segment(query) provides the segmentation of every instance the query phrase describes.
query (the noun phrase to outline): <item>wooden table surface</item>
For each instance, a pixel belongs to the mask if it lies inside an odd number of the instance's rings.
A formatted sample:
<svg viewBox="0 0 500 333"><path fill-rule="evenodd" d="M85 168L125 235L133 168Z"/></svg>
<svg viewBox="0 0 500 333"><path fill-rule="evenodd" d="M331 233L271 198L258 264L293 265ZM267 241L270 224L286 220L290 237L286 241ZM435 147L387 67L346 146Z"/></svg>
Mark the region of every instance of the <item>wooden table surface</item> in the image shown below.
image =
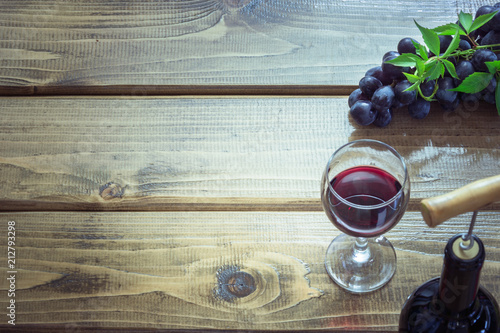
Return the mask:
<svg viewBox="0 0 500 333"><path fill-rule="evenodd" d="M418 209L419 200L453 190L476 180L500 173L500 118L492 105L461 106L456 112L444 113L435 105L427 118L418 121L401 111L387 128L359 127L348 118L347 97L367 69L380 64L383 53L394 49L402 37L421 37L413 21L430 28L455 21L459 11L471 12L494 1L384 1L278 0L98 1L15 1L0 2L0 245L2 256L0 268L0 330L85 332L90 331L291 331L396 331L400 310L407 296L420 284L440 274L444 245L453 234L466 231L470 214L459 215L433 230L426 226ZM386 235L397 249L398 269L388 286L363 296L346 293L331 281L324 268L324 254L330 241L339 233L322 211L319 195L321 173L330 155L342 144L361 138L379 139L395 147L409 163L412 187L410 204L401 222ZM493 204L480 211L475 232L484 241L488 257L480 281L500 301L500 204ZM249 294L243 295L230 284L242 271L251 275ZM15 326L9 324L8 307L15 300ZM9 226L15 227L15 242L9 245ZM7 259L15 249L15 266ZM15 296L10 292L14 280Z"/></svg>

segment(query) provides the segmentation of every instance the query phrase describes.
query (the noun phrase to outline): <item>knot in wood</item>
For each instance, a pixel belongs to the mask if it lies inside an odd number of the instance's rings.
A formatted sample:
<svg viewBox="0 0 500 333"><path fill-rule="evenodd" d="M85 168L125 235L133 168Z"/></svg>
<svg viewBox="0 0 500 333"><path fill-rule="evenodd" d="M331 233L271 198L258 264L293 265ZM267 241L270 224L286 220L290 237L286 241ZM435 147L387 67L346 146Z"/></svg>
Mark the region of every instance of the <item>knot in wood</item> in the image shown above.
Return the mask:
<svg viewBox="0 0 500 333"><path fill-rule="evenodd" d="M244 297L250 295L255 289L255 281L252 275L244 272L237 272L230 277L227 285L228 287L228 291L237 297Z"/></svg>
<svg viewBox="0 0 500 333"><path fill-rule="evenodd" d="M108 200L116 198L121 198L125 192L125 188L121 186L118 184L111 182L110 182L100 187L99 191L100 195L104 200Z"/></svg>
<svg viewBox="0 0 500 333"><path fill-rule="evenodd" d="M215 292L217 297L229 302L233 302L236 298L241 298L251 295L256 289L256 285L254 277L248 273L240 271L239 267L235 266L231 266L229 267L223 267L217 272L218 282L218 287Z"/></svg>

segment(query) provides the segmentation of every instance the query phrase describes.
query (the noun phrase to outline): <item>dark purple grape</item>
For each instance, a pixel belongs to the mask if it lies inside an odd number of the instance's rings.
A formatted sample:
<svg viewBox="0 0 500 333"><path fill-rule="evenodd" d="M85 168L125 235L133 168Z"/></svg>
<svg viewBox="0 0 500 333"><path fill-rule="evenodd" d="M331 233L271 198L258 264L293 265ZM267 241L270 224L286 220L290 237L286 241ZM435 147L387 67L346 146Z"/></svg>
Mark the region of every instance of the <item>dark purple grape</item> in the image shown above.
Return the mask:
<svg viewBox="0 0 500 333"><path fill-rule="evenodd" d="M465 103L471 104L473 103L477 103L481 98L482 94L480 93L462 93L460 99Z"/></svg>
<svg viewBox="0 0 500 333"><path fill-rule="evenodd" d="M405 77L403 73L404 72L408 73L410 71L410 67L402 67L387 63L387 61L392 60L396 58L396 56L390 56L385 59L385 60L381 66L383 71L387 76L388 77L395 80L400 80L405 79Z"/></svg>
<svg viewBox="0 0 500 333"><path fill-rule="evenodd" d="M455 86L453 80L449 79L451 78L442 78L438 79L437 83L438 85L438 90L449 89L453 89Z"/></svg>
<svg viewBox="0 0 500 333"><path fill-rule="evenodd" d="M494 93L496 88L497 84L496 78L492 78L489 83L489 84L483 91L483 93Z"/></svg>
<svg viewBox="0 0 500 333"><path fill-rule="evenodd" d="M462 40L459 43L458 49L459 48L461 50L467 50L471 49L471 46L469 42L470 41Z"/></svg>
<svg viewBox="0 0 500 333"><path fill-rule="evenodd" d="M378 111L379 111L391 108L392 105L395 97L394 91L392 87L390 86L383 86L375 91L371 99L371 102L374 108Z"/></svg>
<svg viewBox="0 0 500 333"><path fill-rule="evenodd" d="M484 46L485 45L493 45L500 44L500 33L499 31L491 30L481 39L480 44ZM500 50L500 46L496 46L491 48L495 51L499 51Z"/></svg>
<svg viewBox="0 0 500 333"><path fill-rule="evenodd" d="M480 16L492 13L495 9L493 6L485 5L483 6L482 6L476 11L475 18L477 18ZM488 22L479 29L479 33L482 35L483 35L489 31L491 30L491 22Z"/></svg>
<svg viewBox="0 0 500 333"><path fill-rule="evenodd" d="M364 76L375 76L374 74L383 72L381 66L376 66L371 68L366 71Z"/></svg>
<svg viewBox="0 0 500 333"><path fill-rule="evenodd" d="M424 97L430 97L434 91L436 85L436 81L434 80L427 80L427 79L422 83L420 85L420 89Z"/></svg>
<svg viewBox="0 0 500 333"><path fill-rule="evenodd" d="M498 12L497 13L486 25L491 29L489 30L500 31L500 7L494 7L494 12Z"/></svg>
<svg viewBox="0 0 500 333"><path fill-rule="evenodd" d="M488 14L492 12L493 12L494 8L493 6L485 5L480 7L479 7L477 11L476 10L475 19L476 19L480 16Z"/></svg>
<svg viewBox="0 0 500 333"><path fill-rule="evenodd" d="M378 111L376 118L373 123L375 126L380 127L386 127L392 120L392 118L393 114L391 109L383 109L385 110Z"/></svg>
<svg viewBox="0 0 500 333"><path fill-rule="evenodd" d="M379 73L382 73L382 69L381 66L375 66L366 71L364 76L372 76L377 77L375 76Z"/></svg>
<svg viewBox="0 0 500 333"><path fill-rule="evenodd" d="M456 73L459 78L460 83L463 80L467 77L475 72L475 68L471 62L466 60L461 60L457 65L455 69L456 69Z"/></svg>
<svg viewBox="0 0 500 333"><path fill-rule="evenodd" d="M496 103L495 98L495 94L490 92L487 92L487 93L483 95L482 99L486 102L490 104L494 104Z"/></svg>
<svg viewBox="0 0 500 333"><path fill-rule="evenodd" d="M426 117L429 113L430 112L431 102L427 101L422 98L419 97L412 103L408 106L408 109L410 116L416 119L422 119Z"/></svg>
<svg viewBox="0 0 500 333"><path fill-rule="evenodd" d="M399 103L399 100L395 99L392 106L391 110L393 110L401 108L405 106L407 105L403 105L400 101Z"/></svg>
<svg viewBox="0 0 500 333"><path fill-rule="evenodd" d="M365 96L364 96L361 90L359 88L355 90L349 95L348 102L349 107L352 107L353 104L359 100L368 100L370 99Z"/></svg>
<svg viewBox="0 0 500 333"><path fill-rule="evenodd" d="M453 37L448 35L439 35L440 45L440 53L442 53L446 52L447 49L451 43Z"/></svg>
<svg viewBox="0 0 500 333"><path fill-rule="evenodd" d="M364 76L359 82L359 87L362 92L366 97L370 98L377 89L383 86L382 82L376 78L371 76Z"/></svg>
<svg viewBox="0 0 500 333"><path fill-rule="evenodd" d="M400 53L396 51L389 51L385 53L382 58L383 62L385 62L388 57L394 57L392 56L396 57L400 56Z"/></svg>
<svg viewBox="0 0 500 333"><path fill-rule="evenodd" d="M451 89L455 88L454 80L449 77L445 77L438 80L438 89L435 96L436 99L440 104L448 106L451 105L457 100L458 94L456 91L449 91L449 89Z"/></svg>
<svg viewBox="0 0 500 333"><path fill-rule="evenodd" d="M447 103L440 103L441 108L445 111L453 111L457 109L460 103L460 99L457 97L454 101Z"/></svg>
<svg viewBox="0 0 500 333"><path fill-rule="evenodd" d="M487 66L486 66L485 62L495 61L497 60L497 56L496 55L493 51L486 49L481 49L476 51L475 51L471 59L471 62L476 70L476 71L487 72L488 70Z"/></svg>
<svg viewBox="0 0 500 333"><path fill-rule="evenodd" d="M479 102L482 98L482 94L480 93L471 93L473 94L466 93L462 93L460 97L461 100L465 110L470 111L474 111L478 110L479 106Z"/></svg>
<svg viewBox="0 0 500 333"><path fill-rule="evenodd" d="M397 101L399 101L401 106L409 105L409 104L413 103L416 99L417 95L415 90L411 91L404 91L413 85L407 80L403 80L403 81L398 82L394 88L395 97Z"/></svg>
<svg viewBox="0 0 500 333"><path fill-rule="evenodd" d="M368 70L365 74L365 76L372 76L380 80L381 81L383 85L388 85L392 83L394 81L391 79L386 77L385 73L383 71L381 66L377 66Z"/></svg>
<svg viewBox="0 0 500 333"><path fill-rule="evenodd" d="M350 114L356 123L363 126L369 125L374 122L377 115L377 112L373 108L371 102L367 101L362 101L362 100L355 103L350 109Z"/></svg>
<svg viewBox="0 0 500 333"><path fill-rule="evenodd" d="M413 43L413 42L417 42L415 40L409 37L407 37L400 40L397 47L398 51L399 54L408 53L416 54L416 49Z"/></svg>

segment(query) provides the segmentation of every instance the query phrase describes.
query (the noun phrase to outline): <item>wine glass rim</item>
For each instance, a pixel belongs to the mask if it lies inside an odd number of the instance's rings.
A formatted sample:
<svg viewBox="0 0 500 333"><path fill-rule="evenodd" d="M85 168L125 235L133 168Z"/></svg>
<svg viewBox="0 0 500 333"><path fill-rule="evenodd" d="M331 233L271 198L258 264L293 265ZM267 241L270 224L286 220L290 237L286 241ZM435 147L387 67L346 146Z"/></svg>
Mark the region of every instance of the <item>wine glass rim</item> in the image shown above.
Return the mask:
<svg viewBox="0 0 500 333"><path fill-rule="evenodd" d="M392 203L399 198L407 185L408 177L408 172L406 164L404 160L400 154L391 146L381 141L370 139L360 139L352 141L345 144L340 147L333 153L328 161L325 171L326 176L329 189L332 194L340 201L345 204L357 209L377 209L382 208ZM373 205L361 205L350 202L345 199L334 190L328 177L329 168L334 157L344 148L353 144L362 142L379 144L383 146L393 153L398 159L401 163L404 171L404 179L400 189L392 198L379 204Z"/></svg>

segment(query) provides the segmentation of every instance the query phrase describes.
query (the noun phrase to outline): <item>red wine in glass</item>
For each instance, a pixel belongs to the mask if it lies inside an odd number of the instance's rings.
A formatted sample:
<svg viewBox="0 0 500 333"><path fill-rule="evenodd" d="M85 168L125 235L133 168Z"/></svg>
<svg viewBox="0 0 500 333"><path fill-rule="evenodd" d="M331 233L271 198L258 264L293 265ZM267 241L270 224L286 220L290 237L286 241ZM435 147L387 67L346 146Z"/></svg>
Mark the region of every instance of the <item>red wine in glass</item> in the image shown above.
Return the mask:
<svg viewBox="0 0 500 333"><path fill-rule="evenodd" d="M331 180L331 188L335 193L329 192L329 201L332 212L335 216L334 223L340 230L350 235L358 237L372 237L386 232L399 221L403 212L400 208L404 201L404 193L400 191L402 186L396 178L386 171L376 167L368 166L358 166L343 171Z"/></svg>
<svg viewBox="0 0 500 333"><path fill-rule="evenodd" d="M322 175L321 186L321 201L327 217L342 233L334 238L327 249L325 257L325 267L332 280L347 291L359 294L376 290L388 283L396 271L396 253L391 243L383 234L397 224L405 212L410 196L410 183L409 174L404 159L394 148L382 142L368 139L361 139L352 141L338 148L331 156Z"/></svg>

